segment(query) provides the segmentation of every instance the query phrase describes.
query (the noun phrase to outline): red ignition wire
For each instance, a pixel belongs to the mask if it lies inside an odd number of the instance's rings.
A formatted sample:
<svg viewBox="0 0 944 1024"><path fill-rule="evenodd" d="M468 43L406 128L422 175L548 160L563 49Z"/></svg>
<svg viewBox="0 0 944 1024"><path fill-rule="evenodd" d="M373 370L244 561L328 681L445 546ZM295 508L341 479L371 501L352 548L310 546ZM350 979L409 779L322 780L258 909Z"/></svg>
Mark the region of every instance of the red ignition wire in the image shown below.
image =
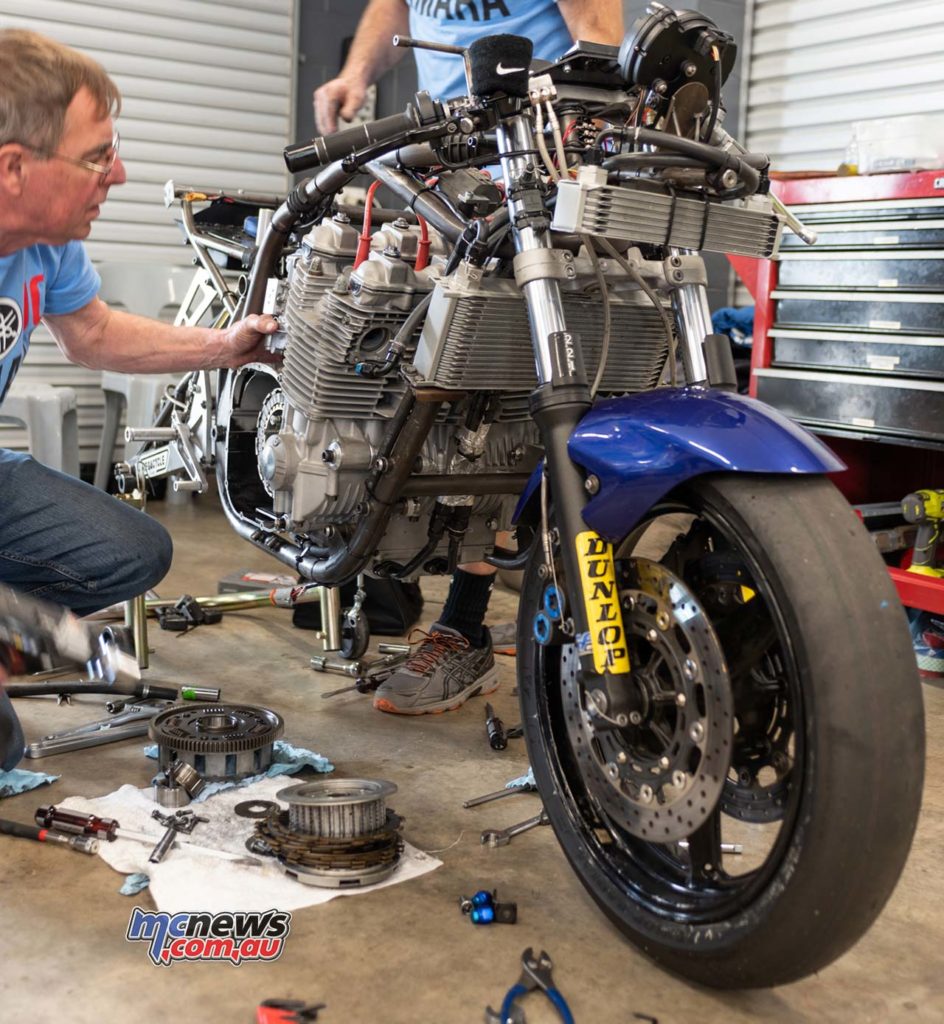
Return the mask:
<svg viewBox="0 0 944 1024"><path fill-rule="evenodd" d="M358 244L353 269L357 269L360 265L369 255L371 238L372 203L375 192L380 185L380 181L373 181L369 187L366 196L362 232L358 239Z"/></svg>
<svg viewBox="0 0 944 1024"><path fill-rule="evenodd" d="M421 238L418 246L415 267L415 271L420 271L426 268L429 262L429 254L430 242L427 221L421 216L417 215L418 222L421 230Z"/></svg>

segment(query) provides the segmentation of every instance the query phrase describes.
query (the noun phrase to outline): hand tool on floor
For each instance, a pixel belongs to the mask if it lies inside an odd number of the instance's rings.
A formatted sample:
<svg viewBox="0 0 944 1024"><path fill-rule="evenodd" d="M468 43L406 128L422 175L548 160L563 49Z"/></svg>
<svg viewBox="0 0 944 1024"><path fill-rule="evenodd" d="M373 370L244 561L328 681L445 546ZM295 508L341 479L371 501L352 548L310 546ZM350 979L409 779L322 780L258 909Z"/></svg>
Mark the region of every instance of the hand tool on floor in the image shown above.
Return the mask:
<svg viewBox="0 0 944 1024"><path fill-rule="evenodd" d="M944 490L923 489L907 495L902 499L901 506L903 516L908 523L916 524L918 529L909 572L939 578L944 577L944 568L938 565L937 550L941 540L941 531L944 520Z"/></svg>
<svg viewBox="0 0 944 1024"><path fill-rule="evenodd" d="M35 742L28 744L26 748L26 757L35 759L65 752L97 746L130 738L147 735L149 720L166 707L173 705L174 701L162 700L158 701L150 700L127 705L122 711L100 720L57 733L50 734Z"/></svg>
<svg viewBox="0 0 944 1024"><path fill-rule="evenodd" d="M564 1024L574 1024L574 1019L566 1001L554 983L552 975L553 964L549 955L543 949L538 957L534 955L532 947L528 947L521 956L522 972L518 982L509 989L504 998L499 1015L489 1007L486 1012L486 1020L499 1021L503 1024L524 1020L523 1012L517 1004L519 999L536 990L541 990L553 1005Z"/></svg>
<svg viewBox="0 0 944 1024"><path fill-rule="evenodd" d="M549 824L549 819L544 809L538 815L504 829L485 829L481 835L481 843L492 848L508 845L514 837L536 827Z"/></svg>
<svg viewBox="0 0 944 1024"><path fill-rule="evenodd" d="M197 601L193 596L184 594L172 607L160 607L156 609L157 618L161 629L171 631L186 633L200 625L220 623L222 617L222 611L218 609L209 609Z"/></svg>
<svg viewBox="0 0 944 1024"><path fill-rule="evenodd" d="M507 738L502 720L498 717L490 703L486 702L485 707L485 711L486 731L491 749L496 750L503 750L507 748Z"/></svg>
<svg viewBox="0 0 944 1024"><path fill-rule="evenodd" d="M179 688L155 685L138 682L131 683L123 682L110 683L95 679L72 681L59 681L54 679L37 682L11 682L4 685L10 698L88 694L111 694L139 699L155 699L173 701L199 701L218 702L221 697L221 690L217 688L184 685ZM128 702L113 702L113 709L106 704L106 710L112 710Z"/></svg>
<svg viewBox="0 0 944 1024"><path fill-rule="evenodd" d="M468 915L472 924L483 925L496 923L515 924L517 919L517 904L513 902L501 903L497 901L497 890L479 890L471 897L460 897L459 906L463 914Z"/></svg>
<svg viewBox="0 0 944 1024"><path fill-rule="evenodd" d="M506 787L498 791L493 792L468 800L463 803L463 808L470 808L501 799L519 793L527 793L536 792L537 786L531 783L527 783L518 786Z"/></svg>
<svg viewBox="0 0 944 1024"><path fill-rule="evenodd" d="M320 1010L325 1008L326 1004L307 1004L302 1001L275 999L268 999L257 1006L256 1024L304 1024L304 1022L316 1021Z"/></svg>
<svg viewBox="0 0 944 1024"><path fill-rule="evenodd" d="M98 817L90 813L61 808L51 805L39 807L35 813L35 822L41 827L55 830L56 834L84 835L83 843L88 839L113 841L119 838L154 844L156 836L122 828L116 819ZM195 844L184 839L178 835L175 842L199 853L242 864L258 867L261 863L257 859Z"/></svg>
<svg viewBox="0 0 944 1024"><path fill-rule="evenodd" d="M173 815L165 815L155 809L151 815L168 829L155 847L149 857L149 863L160 863L173 846L179 832L190 835L198 824L209 822L208 818L196 815L192 810L179 810Z"/></svg>
<svg viewBox="0 0 944 1024"><path fill-rule="evenodd" d="M91 855L97 853L100 841L92 836L86 835L65 834L36 826L5 819L0 819L0 834L29 839L41 842L49 842L68 846L74 850Z"/></svg>
<svg viewBox="0 0 944 1024"><path fill-rule="evenodd" d="M117 837L120 822L114 819L97 817L96 815L59 808L53 805L40 806L35 813L36 824L47 829L53 829L59 832L91 836L100 840L114 841Z"/></svg>
<svg viewBox="0 0 944 1024"><path fill-rule="evenodd" d="M410 650L409 645L391 644L381 644L377 647L382 657L370 662L333 660L320 655L310 658L310 666L316 671L344 675L355 678L355 684L321 694L322 698L327 698L350 692L368 693L376 689L407 659Z"/></svg>

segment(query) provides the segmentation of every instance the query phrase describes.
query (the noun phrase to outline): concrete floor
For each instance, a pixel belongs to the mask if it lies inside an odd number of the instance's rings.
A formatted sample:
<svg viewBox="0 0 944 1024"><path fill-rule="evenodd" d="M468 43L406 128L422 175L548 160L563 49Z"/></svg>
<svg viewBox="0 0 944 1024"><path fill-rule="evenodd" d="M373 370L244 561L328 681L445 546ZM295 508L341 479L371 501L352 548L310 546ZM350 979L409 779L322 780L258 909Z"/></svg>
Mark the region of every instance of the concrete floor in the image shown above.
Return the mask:
<svg viewBox="0 0 944 1024"><path fill-rule="evenodd" d="M270 609L237 613L184 637L152 629L150 681L221 686L225 698L270 706L286 718L286 738L330 757L339 775L389 778L400 786L390 805L405 818L405 837L421 850L440 851L443 867L410 883L296 912L282 958L272 964L178 964L167 970L151 967L142 944L124 940L131 907L150 904L146 893L132 900L117 893L122 879L101 861L19 840L0 841L0 1021L148 1024L173 1020L249 1024L260 1000L277 997L327 1003L319 1019L340 1024L448 1024L482 1021L486 1003L496 1007L517 976L524 947L544 948L554 957L556 978L579 1022L630 1024L644 1013L664 1024L739 1024L746 1021L928 1024L944 1020L944 870L944 689L924 686L928 718L928 769L923 813L912 855L900 884L877 924L851 952L818 976L777 990L721 994L669 977L629 946L595 907L567 866L549 829L534 830L498 851L480 847L482 827L510 824L538 811L537 797L525 796L466 811L462 800L499 787L528 768L522 740L498 754L487 747L479 698L453 714L407 719L380 714L358 693L323 701L318 693L341 684L310 672L307 659L319 650L309 633L293 629L287 612ZM274 571L279 565L234 536L211 497L185 506L152 505L152 512L169 526L177 544L174 567L160 589L163 596L213 593L219 576L246 567ZM100 796L125 783L146 786L154 765L141 755L142 741L134 740L26 764L63 775L53 786L3 801L2 816L29 822L36 807L71 795ZM84 698L67 708L36 700L18 702L29 739L101 716L100 705ZM497 887L500 897L518 901L518 925L474 928L459 912L456 898L482 887ZM502 687L491 699L506 724L517 722L513 659L501 658ZM496 591L489 618L494 624L514 617L514 594ZM557 1020L547 1003L533 995L526 1003L528 1024ZM423 583L431 619L446 589L441 580Z"/></svg>

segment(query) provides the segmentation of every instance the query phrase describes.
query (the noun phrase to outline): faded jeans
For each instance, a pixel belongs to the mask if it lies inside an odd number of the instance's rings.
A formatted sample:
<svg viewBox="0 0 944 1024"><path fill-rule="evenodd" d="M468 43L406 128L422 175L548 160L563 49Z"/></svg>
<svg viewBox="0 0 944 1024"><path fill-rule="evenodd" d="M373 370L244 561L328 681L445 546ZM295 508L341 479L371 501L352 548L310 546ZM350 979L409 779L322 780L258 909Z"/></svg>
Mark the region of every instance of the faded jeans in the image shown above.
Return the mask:
<svg viewBox="0 0 944 1024"><path fill-rule="evenodd" d="M109 495L75 478L47 468L28 456L0 448L0 583L69 608L81 616L142 593L160 582L170 566L173 548L168 533L158 522ZM0 720L13 713L8 701L0 700ZM0 763L10 767L10 751L0 750ZM0 721L0 742L6 730ZM9 730L15 727L15 720L6 723Z"/></svg>

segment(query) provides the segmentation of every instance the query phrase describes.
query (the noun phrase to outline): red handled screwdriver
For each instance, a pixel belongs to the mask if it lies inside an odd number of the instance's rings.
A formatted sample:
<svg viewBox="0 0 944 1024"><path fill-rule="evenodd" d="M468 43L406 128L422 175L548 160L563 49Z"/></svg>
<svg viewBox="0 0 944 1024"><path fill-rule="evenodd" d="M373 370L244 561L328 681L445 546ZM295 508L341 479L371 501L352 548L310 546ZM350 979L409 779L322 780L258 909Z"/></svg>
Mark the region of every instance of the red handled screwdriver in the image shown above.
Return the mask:
<svg viewBox="0 0 944 1024"><path fill-rule="evenodd" d="M92 814L68 810L49 805L39 807L35 813L36 824L47 829L54 829L61 832L92 836L98 839L116 840L120 825L116 819L102 818Z"/></svg>

